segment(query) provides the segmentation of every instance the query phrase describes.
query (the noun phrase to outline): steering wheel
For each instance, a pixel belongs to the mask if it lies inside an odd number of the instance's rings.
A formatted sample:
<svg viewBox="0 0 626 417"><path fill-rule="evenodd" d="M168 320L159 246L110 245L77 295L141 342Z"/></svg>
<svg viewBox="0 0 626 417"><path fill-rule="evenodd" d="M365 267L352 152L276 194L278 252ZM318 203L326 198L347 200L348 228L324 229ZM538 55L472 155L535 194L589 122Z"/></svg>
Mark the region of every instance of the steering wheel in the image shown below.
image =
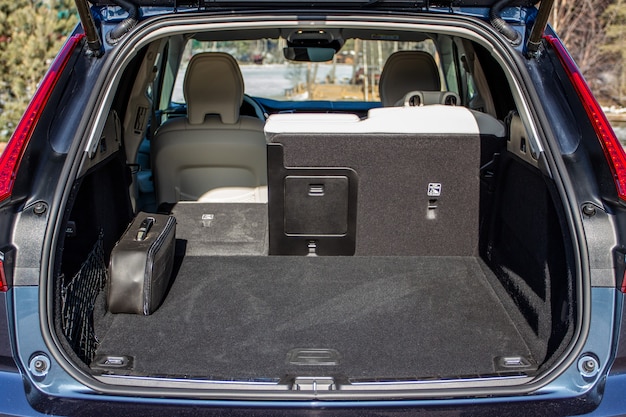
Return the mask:
<svg viewBox="0 0 626 417"><path fill-rule="evenodd" d="M266 113L258 102L251 97L244 93L242 108L241 109L241 113L246 115L255 116L264 121L267 119Z"/></svg>

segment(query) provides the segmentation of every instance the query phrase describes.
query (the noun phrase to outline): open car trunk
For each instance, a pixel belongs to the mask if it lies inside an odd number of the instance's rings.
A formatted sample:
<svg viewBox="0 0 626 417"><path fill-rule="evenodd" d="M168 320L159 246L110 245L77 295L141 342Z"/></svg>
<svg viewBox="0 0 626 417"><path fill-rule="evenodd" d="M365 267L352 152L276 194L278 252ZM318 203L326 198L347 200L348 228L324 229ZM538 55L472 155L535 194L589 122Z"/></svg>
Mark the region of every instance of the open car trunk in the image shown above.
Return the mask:
<svg viewBox="0 0 626 417"><path fill-rule="evenodd" d="M118 114L133 114L122 105L112 108L101 141L108 142L103 155L86 163L74 186L63 223L67 231L58 243L54 322L59 341L83 371L106 382L134 385L126 376L141 377L144 385L191 381L261 384L264 389L297 390L304 377L328 379L330 389L377 389L378 384L392 382L422 384L443 381L504 384L523 383L554 365L573 340L577 313L573 249L561 199L540 155L532 153L503 70L484 48L474 45L493 89L496 111L489 115L466 106L442 105L372 109L365 117L343 114L274 114L265 122L268 202L244 202L158 201L150 210L174 216L177 222L173 269L163 303L150 315L110 313L106 302L111 252L137 213L139 202L121 143L123 121ZM139 53L125 73L135 75L143 57ZM121 84L119 96L129 95Z"/></svg>
<svg viewBox="0 0 626 417"><path fill-rule="evenodd" d="M83 253L87 261L80 265L71 263L75 256L64 258L65 272L58 284L63 322L58 325L77 354L94 374L152 376L245 381L288 381L302 376L331 377L351 382L366 381L422 380L532 375L551 362L568 341L573 329L574 304L571 273L568 262L567 232L562 226L549 181L540 171L503 149L495 166L487 164L473 203L457 196L457 211L477 214L454 224L437 223L430 233L415 233L422 221L411 222L395 211L394 201L381 214L383 227L391 227L360 246L358 227L370 228L369 224L350 227L356 230L355 254L346 256L340 243L337 256L319 256L315 251L323 251L325 235L316 237L319 247L308 253L291 256L280 254L280 250L310 249L311 236L287 236L295 242L283 242L287 235L279 235L279 243L272 245L272 204L181 202L160 208L177 219L176 246L171 285L161 306L150 316L108 313L106 303L109 252L131 220L121 174L123 166L115 157L82 179L70 218L75 234L66 238L65 253ZM89 317L67 317L78 313L89 302L96 302L92 328ZM447 206L420 210L424 219L438 209L445 221ZM307 179L317 184L336 177L323 175Z"/></svg>

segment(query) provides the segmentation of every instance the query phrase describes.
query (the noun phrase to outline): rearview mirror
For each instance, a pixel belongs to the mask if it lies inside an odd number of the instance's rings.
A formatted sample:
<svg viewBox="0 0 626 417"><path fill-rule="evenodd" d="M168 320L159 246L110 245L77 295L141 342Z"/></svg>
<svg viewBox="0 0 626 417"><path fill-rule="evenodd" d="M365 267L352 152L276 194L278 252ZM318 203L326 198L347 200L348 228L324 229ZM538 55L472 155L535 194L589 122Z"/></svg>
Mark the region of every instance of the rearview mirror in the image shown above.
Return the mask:
<svg viewBox="0 0 626 417"><path fill-rule="evenodd" d="M332 60L335 53L334 48L314 47L297 46L295 47L286 47L283 49L284 57L288 60L294 61L317 62L324 62Z"/></svg>

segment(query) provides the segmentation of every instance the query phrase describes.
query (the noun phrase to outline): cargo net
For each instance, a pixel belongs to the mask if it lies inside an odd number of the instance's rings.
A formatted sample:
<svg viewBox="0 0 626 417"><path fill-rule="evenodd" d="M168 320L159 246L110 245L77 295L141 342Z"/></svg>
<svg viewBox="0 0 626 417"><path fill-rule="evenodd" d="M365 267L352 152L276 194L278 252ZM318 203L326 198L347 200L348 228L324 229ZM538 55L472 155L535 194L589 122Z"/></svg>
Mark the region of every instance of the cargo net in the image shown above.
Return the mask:
<svg viewBox="0 0 626 417"><path fill-rule="evenodd" d="M102 233L98 240L77 273L68 283L61 282L61 300L62 328L64 334L75 353L87 364L92 361L99 343L94 331L94 324L93 313L97 296L104 288L106 282L107 270L104 257Z"/></svg>

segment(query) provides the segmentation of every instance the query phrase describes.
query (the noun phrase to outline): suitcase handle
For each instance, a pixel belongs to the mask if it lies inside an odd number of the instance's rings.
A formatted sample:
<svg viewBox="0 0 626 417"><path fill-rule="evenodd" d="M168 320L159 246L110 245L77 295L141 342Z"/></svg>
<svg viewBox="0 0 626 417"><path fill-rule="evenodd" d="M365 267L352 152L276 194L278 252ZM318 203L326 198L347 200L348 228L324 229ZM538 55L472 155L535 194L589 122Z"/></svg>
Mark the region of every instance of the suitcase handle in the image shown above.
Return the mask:
<svg viewBox="0 0 626 417"><path fill-rule="evenodd" d="M146 238L149 231L155 222L156 221L154 217L147 217L141 223L137 232L135 240L138 241L142 241Z"/></svg>

